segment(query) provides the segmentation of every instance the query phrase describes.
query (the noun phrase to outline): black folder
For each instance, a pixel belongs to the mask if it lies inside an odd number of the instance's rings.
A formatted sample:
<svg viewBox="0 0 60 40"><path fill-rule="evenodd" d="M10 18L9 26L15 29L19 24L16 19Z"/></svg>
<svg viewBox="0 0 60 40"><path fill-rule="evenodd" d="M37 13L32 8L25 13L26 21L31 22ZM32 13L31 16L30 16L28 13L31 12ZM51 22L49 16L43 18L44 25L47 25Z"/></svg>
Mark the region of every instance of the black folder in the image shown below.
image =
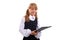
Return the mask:
<svg viewBox="0 0 60 40"><path fill-rule="evenodd" d="M46 27L42 27L36 30L35 32L39 32L48 28L53 27L51 26L44 26Z"/></svg>

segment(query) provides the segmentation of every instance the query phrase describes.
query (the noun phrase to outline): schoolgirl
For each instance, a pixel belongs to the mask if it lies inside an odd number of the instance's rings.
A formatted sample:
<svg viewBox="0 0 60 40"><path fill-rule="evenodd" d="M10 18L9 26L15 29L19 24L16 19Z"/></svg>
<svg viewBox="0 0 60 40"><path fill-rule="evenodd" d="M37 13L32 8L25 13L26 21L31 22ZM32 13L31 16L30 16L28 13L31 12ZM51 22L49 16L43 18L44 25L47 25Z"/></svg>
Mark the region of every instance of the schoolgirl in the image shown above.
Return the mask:
<svg viewBox="0 0 60 40"><path fill-rule="evenodd" d="M37 4L35 3L31 3L28 8L26 12L26 15L22 18L19 30L19 32L23 34L24 38L23 36L23 40L40 40L40 36L41 32L35 32L36 28L37 30L39 26L38 25L37 11L38 7L37 9Z"/></svg>

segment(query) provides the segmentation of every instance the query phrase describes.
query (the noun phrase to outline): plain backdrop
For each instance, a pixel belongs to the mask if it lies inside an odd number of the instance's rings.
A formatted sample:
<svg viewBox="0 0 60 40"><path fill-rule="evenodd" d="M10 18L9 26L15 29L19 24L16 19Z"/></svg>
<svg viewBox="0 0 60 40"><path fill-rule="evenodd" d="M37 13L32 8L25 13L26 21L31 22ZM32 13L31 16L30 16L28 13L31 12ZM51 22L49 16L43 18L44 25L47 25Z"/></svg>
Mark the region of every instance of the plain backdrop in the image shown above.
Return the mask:
<svg viewBox="0 0 60 40"><path fill-rule="evenodd" d="M23 38L23 36L19 31L20 22L22 18L25 14L28 7L30 3L34 3L33 2L37 4L38 8L37 13L38 11L38 18L40 25L39 23L40 27L43 26L50 26L48 25L52 26L52 27L43 31L42 32L40 39L43 40L60 40L60 0L0 0L0 40L22 40Z"/></svg>

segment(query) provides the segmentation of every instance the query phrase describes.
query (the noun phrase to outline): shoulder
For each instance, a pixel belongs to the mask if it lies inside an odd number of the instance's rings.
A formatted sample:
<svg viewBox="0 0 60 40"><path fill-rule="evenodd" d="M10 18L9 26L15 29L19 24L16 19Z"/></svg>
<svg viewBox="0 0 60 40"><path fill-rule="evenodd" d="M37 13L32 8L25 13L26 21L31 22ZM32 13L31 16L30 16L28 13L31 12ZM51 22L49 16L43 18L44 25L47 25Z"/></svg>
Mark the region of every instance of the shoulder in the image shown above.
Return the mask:
<svg viewBox="0 0 60 40"><path fill-rule="evenodd" d="M25 16L23 16L22 19L25 20Z"/></svg>
<svg viewBox="0 0 60 40"><path fill-rule="evenodd" d="M21 21L24 22L25 22L25 16L23 16Z"/></svg>

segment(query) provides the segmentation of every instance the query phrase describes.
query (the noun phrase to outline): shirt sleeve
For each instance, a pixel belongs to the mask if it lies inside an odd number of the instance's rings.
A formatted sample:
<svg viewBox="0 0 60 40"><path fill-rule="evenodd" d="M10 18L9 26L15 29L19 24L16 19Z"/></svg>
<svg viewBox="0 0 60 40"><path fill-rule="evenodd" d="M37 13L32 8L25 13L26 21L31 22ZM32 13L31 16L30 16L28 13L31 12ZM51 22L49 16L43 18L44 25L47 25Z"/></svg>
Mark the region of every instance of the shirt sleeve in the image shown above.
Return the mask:
<svg viewBox="0 0 60 40"><path fill-rule="evenodd" d="M20 24L19 31L22 35L23 33L23 36L27 37L31 34L31 30L29 29L24 29L25 24L24 26L25 18L23 17Z"/></svg>
<svg viewBox="0 0 60 40"><path fill-rule="evenodd" d="M39 39L41 35L41 32L38 32L37 36L36 34L35 37ZM39 24L40 24L38 20L37 28L35 29L37 29L41 28Z"/></svg>

